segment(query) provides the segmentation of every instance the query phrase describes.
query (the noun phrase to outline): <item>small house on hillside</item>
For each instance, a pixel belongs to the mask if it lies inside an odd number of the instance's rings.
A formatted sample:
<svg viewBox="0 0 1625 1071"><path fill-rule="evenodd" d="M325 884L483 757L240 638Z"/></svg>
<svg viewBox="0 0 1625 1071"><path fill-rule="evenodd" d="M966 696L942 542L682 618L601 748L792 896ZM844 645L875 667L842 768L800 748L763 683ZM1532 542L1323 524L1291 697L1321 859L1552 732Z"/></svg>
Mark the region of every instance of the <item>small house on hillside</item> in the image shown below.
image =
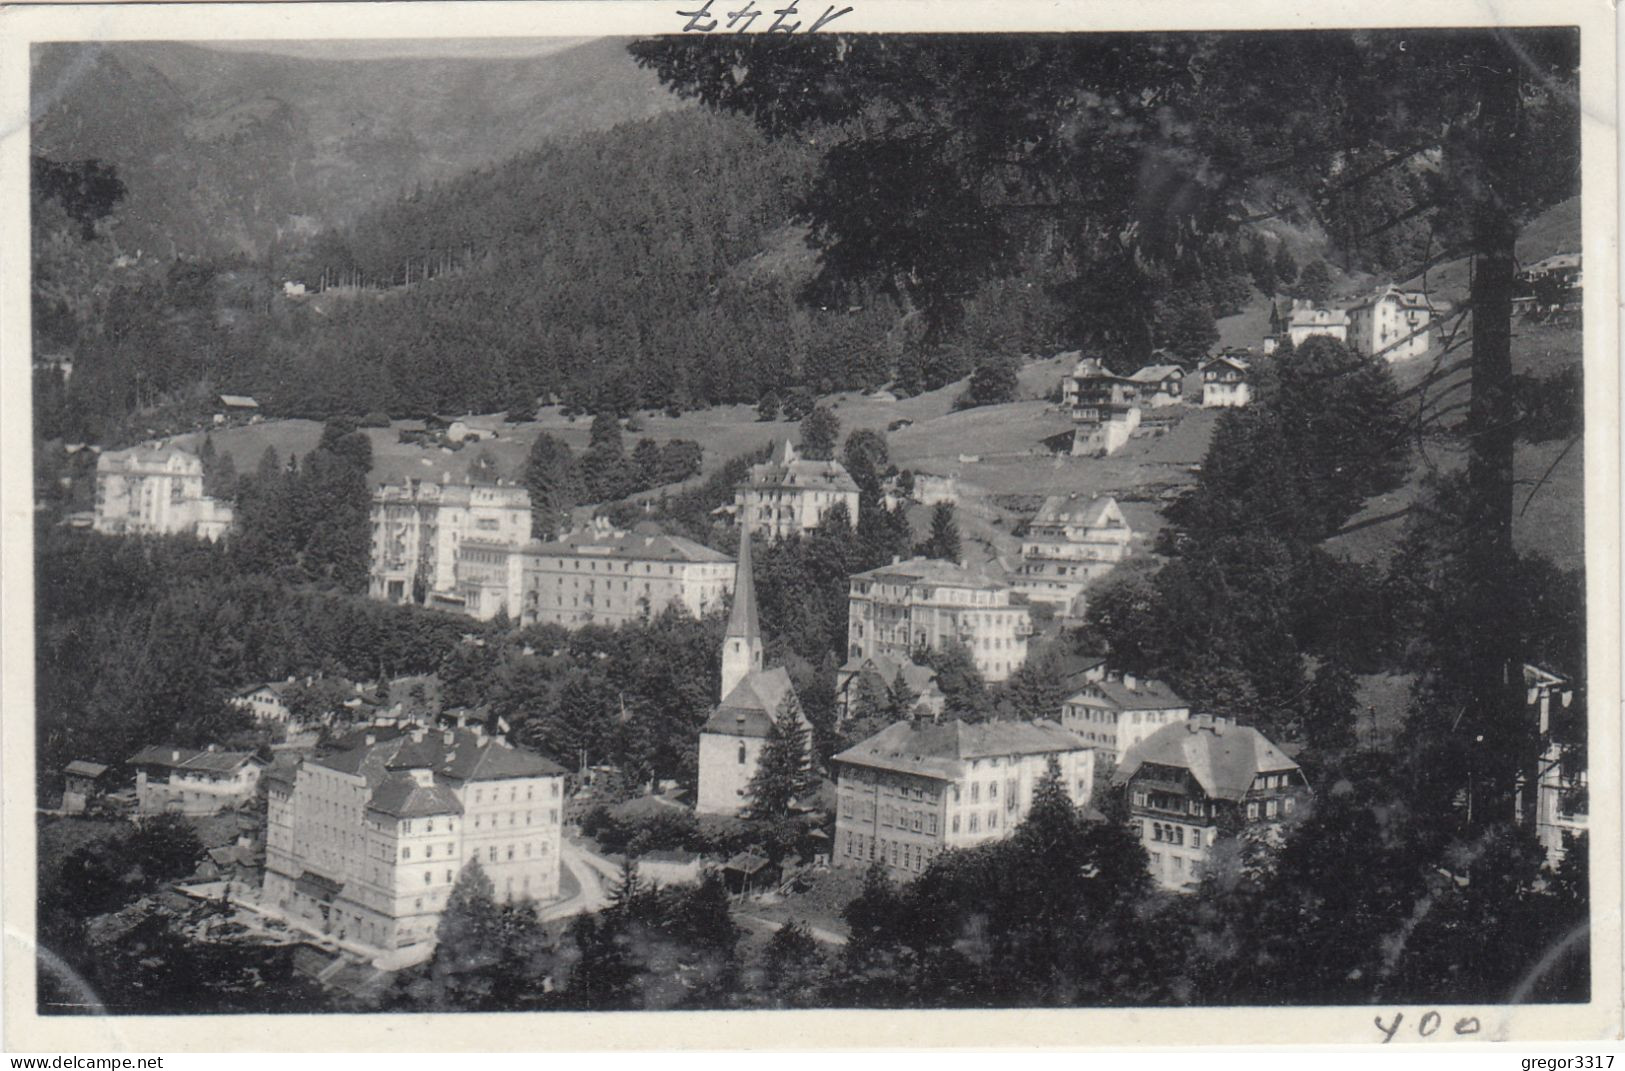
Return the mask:
<svg viewBox="0 0 1625 1071"><path fill-rule="evenodd" d="M1249 362L1243 358L1222 353L1201 365L1202 391L1201 404L1203 408L1226 407L1243 407L1250 403L1251 397L1249 380L1250 372Z"/></svg>
<svg viewBox="0 0 1625 1071"><path fill-rule="evenodd" d="M1128 377L1141 386L1141 397L1144 403L1154 408L1177 404L1183 401L1183 383L1186 373L1182 367L1176 364L1156 364L1143 367Z"/></svg>
<svg viewBox="0 0 1625 1071"><path fill-rule="evenodd" d="M108 766L84 760L74 760L64 770L63 812L67 814L83 814L91 801L101 796L105 790L105 776L109 770Z"/></svg>

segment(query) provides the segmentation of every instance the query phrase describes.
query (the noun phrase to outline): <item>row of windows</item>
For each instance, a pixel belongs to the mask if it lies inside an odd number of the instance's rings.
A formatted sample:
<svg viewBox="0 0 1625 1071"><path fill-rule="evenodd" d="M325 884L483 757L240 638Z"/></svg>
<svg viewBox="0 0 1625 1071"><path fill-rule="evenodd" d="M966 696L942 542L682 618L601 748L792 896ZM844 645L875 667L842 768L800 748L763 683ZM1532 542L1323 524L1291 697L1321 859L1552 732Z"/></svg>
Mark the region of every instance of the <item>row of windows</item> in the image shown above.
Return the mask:
<svg viewBox="0 0 1625 1071"><path fill-rule="evenodd" d="M966 826L969 833L977 833L982 831L981 813L972 813L968 815ZM993 831L999 828L999 814L997 810L991 810L987 812L986 827L987 831ZM951 832L956 833L961 832L961 816L956 814L951 817Z"/></svg>
<svg viewBox="0 0 1625 1071"><path fill-rule="evenodd" d="M917 872L924 870L936 850L927 846L909 842L890 841L866 836L855 832L847 831L843 837L842 850L845 857L872 861L878 858L892 866Z"/></svg>
<svg viewBox="0 0 1625 1071"><path fill-rule="evenodd" d="M1141 839L1183 846L1186 842L1187 827L1161 822L1151 822L1149 823L1139 823L1140 827L1139 835ZM1189 829L1190 845L1194 848L1202 848L1202 831L1198 829Z"/></svg>
<svg viewBox="0 0 1625 1071"><path fill-rule="evenodd" d="M1283 801L1271 800L1264 801L1261 809L1259 801L1249 801L1247 805L1247 818L1256 819L1260 817L1260 812L1267 819L1275 818L1282 814L1293 814L1295 800L1291 797L1287 797Z"/></svg>

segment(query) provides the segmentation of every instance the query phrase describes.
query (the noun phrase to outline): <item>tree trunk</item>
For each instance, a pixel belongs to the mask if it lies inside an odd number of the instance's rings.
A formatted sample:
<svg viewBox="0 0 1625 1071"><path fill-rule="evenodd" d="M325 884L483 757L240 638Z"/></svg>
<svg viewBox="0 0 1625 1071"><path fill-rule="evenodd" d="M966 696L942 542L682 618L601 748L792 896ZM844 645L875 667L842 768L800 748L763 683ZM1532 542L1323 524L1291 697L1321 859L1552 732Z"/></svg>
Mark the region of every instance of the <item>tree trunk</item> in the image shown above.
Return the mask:
<svg viewBox="0 0 1625 1071"><path fill-rule="evenodd" d="M1511 354L1512 300L1515 282L1516 198L1514 157L1519 133L1520 65L1500 41L1487 42L1478 65L1480 104L1475 147L1477 184L1472 209L1473 240L1471 398L1467 423L1470 502L1466 540L1475 611L1469 643L1472 670L1471 717L1464 719L1472 780L1470 811L1474 825L1510 819L1516 780L1529 760L1521 696L1521 659L1512 615L1514 458L1516 433Z"/></svg>

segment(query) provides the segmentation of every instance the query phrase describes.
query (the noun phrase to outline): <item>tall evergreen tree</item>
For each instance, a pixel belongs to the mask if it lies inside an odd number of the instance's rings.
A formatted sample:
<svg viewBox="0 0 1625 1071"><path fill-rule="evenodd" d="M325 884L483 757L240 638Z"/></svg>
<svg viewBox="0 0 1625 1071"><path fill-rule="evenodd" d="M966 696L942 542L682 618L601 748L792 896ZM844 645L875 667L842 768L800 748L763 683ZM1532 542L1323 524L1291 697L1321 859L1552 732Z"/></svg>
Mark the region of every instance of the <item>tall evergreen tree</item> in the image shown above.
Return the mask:
<svg viewBox="0 0 1625 1071"><path fill-rule="evenodd" d="M959 531L953 504L946 502L939 502L932 509L928 538L916 548L916 553L925 557L960 563L962 551Z"/></svg>
<svg viewBox="0 0 1625 1071"><path fill-rule="evenodd" d="M549 539L567 523L571 511L580 499L580 479L573 453L567 443L545 432L538 435L528 454L525 475L525 483L530 497L532 512L532 534L534 538Z"/></svg>
<svg viewBox="0 0 1625 1071"><path fill-rule="evenodd" d="M747 787L748 814L755 820L778 820L788 817L792 803L816 790L818 779L813 763L808 730L793 694L785 697L770 726L757 768Z"/></svg>

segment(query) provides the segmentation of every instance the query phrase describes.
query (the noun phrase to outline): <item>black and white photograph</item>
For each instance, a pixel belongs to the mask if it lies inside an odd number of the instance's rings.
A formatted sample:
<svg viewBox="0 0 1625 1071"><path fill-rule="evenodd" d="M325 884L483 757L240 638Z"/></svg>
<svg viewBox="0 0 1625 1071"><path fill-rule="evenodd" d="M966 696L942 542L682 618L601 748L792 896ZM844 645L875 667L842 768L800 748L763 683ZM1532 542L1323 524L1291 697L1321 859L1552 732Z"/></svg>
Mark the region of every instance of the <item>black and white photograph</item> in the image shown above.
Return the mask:
<svg viewBox="0 0 1625 1071"><path fill-rule="evenodd" d="M783 1011L1354 1009L1332 1040L1413 1042L1418 1008L1455 1041L1490 1040L1501 1015L1575 1011L1572 1041L1619 1031L1618 404L1615 189L1584 185L1593 152L1613 157L1613 30L1538 3L1528 24L1386 24L1130 29L877 30L863 20L886 4L682 0L646 6L648 32L473 36L471 16L420 37L245 32L222 10L217 33L43 33L26 44L26 127L5 135L30 238L7 291L7 617L33 625L7 648L7 903L26 900L31 956L8 943L7 993L59 1037L80 1017L366 1016L381 1023L429 1013L731 1012ZM1582 93L1589 65L1608 72L1602 113Z"/></svg>

